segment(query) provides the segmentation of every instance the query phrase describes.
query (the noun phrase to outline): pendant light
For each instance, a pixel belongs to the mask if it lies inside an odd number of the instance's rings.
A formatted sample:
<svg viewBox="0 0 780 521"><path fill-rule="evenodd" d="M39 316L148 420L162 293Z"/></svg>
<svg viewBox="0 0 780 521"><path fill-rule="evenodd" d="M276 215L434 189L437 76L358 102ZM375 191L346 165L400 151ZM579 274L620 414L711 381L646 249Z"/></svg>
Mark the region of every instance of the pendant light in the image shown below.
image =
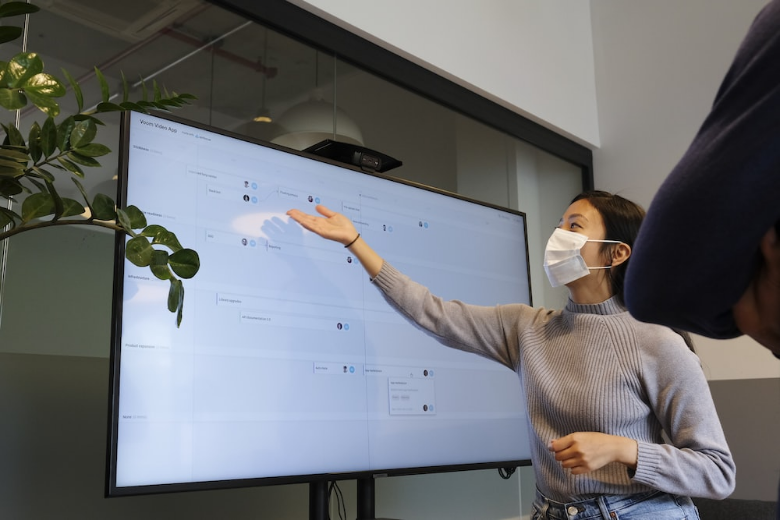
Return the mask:
<svg viewBox="0 0 780 521"><path fill-rule="evenodd" d="M322 90L319 86L318 70L319 66L319 52L315 50L315 86L310 93L308 100L294 106L289 109L278 118L277 123L281 132L271 142L298 150L303 150L326 139L363 146L363 138L362 133L352 118L344 111L333 104L324 100Z"/></svg>
<svg viewBox="0 0 780 521"><path fill-rule="evenodd" d="M266 97L266 83L269 71L268 70L268 29L266 28L264 32L264 36L263 57L261 63L262 86L261 87L261 106L253 118L253 121L259 123L272 123L270 112L265 103Z"/></svg>

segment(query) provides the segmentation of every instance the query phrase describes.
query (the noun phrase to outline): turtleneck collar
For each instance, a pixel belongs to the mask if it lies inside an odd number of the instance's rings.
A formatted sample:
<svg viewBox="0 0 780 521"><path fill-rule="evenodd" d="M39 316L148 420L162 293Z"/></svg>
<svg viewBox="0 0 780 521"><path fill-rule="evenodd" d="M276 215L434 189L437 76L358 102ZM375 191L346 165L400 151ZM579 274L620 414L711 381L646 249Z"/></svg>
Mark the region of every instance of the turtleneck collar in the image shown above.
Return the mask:
<svg viewBox="0 0 780 521"><path fill-rule="evenodd" d="M600 303L594 304L578 304L569 299L566 305L565 312L602 315L612 315L622 313L626 311L625 307L621 306L616 295L610 298Z"/></svg>

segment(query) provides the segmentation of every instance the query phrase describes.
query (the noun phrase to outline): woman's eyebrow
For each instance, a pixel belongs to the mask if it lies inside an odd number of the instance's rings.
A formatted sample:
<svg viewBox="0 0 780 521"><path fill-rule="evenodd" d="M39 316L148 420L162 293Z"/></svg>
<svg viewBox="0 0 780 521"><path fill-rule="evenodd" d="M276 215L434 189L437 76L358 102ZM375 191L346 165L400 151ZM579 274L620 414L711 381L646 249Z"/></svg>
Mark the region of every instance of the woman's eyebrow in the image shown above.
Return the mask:
<svg viewBox="0 0 780 521"><path fill-rule="evenodd" d="M571 221L578 218L588 221L588 220L583 214L575 213L577 214L572 214L568 216L568 220Z"/></svg>

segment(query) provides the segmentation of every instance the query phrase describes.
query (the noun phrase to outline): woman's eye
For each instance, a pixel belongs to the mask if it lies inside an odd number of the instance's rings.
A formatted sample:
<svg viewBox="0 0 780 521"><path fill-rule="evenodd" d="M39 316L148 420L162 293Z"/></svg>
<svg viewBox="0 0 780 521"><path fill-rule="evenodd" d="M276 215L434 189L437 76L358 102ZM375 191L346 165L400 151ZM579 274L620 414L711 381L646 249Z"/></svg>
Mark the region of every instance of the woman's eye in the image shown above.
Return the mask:
<svg viewBox="0 0 780 521"><path fill-rule="evenodd" d="M582 227L577 223L571 223L570 225L570 229L574 229L575 227L580 228Z"/></svg>

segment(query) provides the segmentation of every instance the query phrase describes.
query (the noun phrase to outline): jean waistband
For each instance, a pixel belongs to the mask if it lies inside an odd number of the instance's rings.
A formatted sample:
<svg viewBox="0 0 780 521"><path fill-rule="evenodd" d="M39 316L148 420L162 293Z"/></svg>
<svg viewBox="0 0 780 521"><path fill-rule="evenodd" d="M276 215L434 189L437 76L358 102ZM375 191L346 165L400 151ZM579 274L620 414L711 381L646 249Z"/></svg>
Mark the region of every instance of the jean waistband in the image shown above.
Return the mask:
<svg viewBox="0 0 780 521"><path fill-rule="evenodd" d="M648 491L629 495L602 495L586 499L564 503L555 501L546 497L537 489L536 494L537 500L547 504L547 508L571 515L584 512L588 510L594 510L599 511L601 500L609 510L619 510L647 500L665 493L655 490Z"/></svg>

